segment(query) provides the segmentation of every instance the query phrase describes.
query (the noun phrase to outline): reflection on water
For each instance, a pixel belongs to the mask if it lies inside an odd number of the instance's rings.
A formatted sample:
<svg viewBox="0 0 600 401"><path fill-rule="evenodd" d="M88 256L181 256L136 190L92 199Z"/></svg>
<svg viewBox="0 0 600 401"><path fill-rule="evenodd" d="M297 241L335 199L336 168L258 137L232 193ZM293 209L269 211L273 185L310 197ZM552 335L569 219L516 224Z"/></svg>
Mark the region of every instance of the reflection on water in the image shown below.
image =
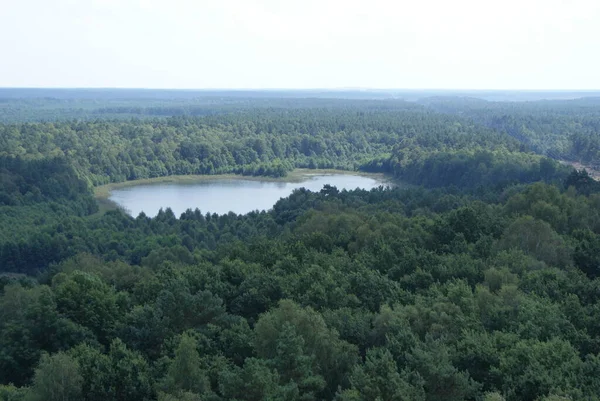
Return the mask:
<svg viewBox="0 0 600 401"><path fill-rule="evenodd" d="M327 184L335 186L340 190L345 189L371 189L383 184L370 177L345 174L307 176L305 181L299 182L274 182L237 179L219 179L199 181L194 183L164 183L141 185L112 190L110 199L128 211L132 216L136 216L142 211L149 216L155 216L160 209L170 207L177 217L189 208L193 209L198 208L204 213L213 213L224 214L232 211L238 214L243 214L255 210L269 210L281 197L286 197L295 189L304 187L312 191L319 191Z"/></svg>

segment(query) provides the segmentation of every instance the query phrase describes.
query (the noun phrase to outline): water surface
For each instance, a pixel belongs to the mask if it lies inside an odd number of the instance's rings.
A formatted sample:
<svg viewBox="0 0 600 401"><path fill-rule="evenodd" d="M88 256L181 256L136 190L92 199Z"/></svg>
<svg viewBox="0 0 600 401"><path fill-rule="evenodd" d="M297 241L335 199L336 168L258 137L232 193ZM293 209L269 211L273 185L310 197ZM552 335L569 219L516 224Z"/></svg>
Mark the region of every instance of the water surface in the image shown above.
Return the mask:
<svg viewBox="0 0 600 401"><path fill-rule="evenodd" d="M301 182L278 182L254 180L249 180L241 178L207 179L196 182L143 184L112 190L109 199L123 208L132 216L137 216L142 211L149 216L155 216L161 208L165 209L170 206L176 216L180 216L185 210L198 208L204 213L213 213L224 214L232 211L237 214L243 214L256 210L269 210L280 198L289 196L294 189L304 187L312 191L319 191L327 184L335 186L340 190L345 189L370 189L383 185L382 182L372 177L347 174L320 174L316 175L305 175Z"/></svg>

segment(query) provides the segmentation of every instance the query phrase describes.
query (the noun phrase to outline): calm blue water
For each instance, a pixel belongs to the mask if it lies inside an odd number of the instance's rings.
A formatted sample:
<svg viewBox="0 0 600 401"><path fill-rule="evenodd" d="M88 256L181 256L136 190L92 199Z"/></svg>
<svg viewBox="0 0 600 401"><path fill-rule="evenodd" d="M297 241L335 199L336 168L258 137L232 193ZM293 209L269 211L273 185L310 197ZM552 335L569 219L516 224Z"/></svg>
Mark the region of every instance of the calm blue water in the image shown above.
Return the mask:
<svg viewBox="0 0 600 401"><path fill-rule="evenodd" d="M280 198L289 196L294 189L304 187L312 191L320 191L326 183L341 189L371 189L383 184L374 178L347 174L306 175L306 180L301 182L276 182L245 180L240 178L205 180L194 183L163 183L140 185L113 190L109 199L121 206L132 216L136 216L142 211L149 216L155 216L160 209L170 207L177 217L189 208L193 209L198 208L204 213L213 213L224 214L232 211L238 214L244 214L254 210L269 210Z"/></svg>

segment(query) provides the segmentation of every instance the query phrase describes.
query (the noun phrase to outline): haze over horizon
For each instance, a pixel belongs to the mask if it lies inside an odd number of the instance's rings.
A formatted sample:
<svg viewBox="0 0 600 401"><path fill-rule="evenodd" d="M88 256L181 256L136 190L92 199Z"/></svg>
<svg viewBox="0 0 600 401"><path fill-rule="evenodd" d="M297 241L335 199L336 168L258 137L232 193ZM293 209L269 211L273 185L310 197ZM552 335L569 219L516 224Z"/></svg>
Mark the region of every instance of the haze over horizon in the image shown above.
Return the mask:
<svg viewBox="0 0 600 401"><path fill-rule="evenodd" d="M268 89L439 90L600 90L600 54L596 51L600 28L600 4L593 0L506 1L493 4L472 0L411 2L379 0L368 1L314 0L283 2L272 0L244 1L240 0L208 1L175 0L168 2L160 0L24 0L5 3L0 17L0 47L4 56L0 68L0 87L61 88L233 89L238 90Z"/></svg>

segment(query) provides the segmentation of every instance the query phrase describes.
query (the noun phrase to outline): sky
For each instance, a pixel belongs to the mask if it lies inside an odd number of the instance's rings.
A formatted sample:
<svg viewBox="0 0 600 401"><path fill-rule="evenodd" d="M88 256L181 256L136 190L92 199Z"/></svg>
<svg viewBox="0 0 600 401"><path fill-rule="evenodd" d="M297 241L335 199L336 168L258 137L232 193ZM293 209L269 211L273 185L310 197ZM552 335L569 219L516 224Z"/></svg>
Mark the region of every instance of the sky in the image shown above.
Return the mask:
<svg viewBox="0 0 600 401"><path fill-rule="evenodd" d="M80 87L210 89L323 88L464 89L561 89L600 90L600 0L242 0L0 0L0 87Z"/></svg>

